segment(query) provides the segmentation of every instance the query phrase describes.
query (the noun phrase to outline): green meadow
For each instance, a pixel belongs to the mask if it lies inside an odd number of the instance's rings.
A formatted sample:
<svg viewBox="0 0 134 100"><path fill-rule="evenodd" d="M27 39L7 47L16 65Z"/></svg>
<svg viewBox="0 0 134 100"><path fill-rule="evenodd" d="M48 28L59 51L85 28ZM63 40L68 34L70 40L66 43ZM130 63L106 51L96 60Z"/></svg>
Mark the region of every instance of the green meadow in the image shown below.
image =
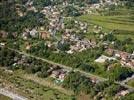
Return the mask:
<svg viewBox="0 0 134 100"><path fill-rule="evenodd" d="M82 20L93 24L99 25L108 30L116 30L128 32L134 32L134 16L123 16L125 15L121 16L123 15L119 16L101 16L97 15L99 16L88 15L84 15L80 17Z"/></svg>
<svg viewBox="0 0 134 100"><path fill-rule="evenodd" d="M122 39L126 37L130 37L134 39L134 10L122 9L124 10L116 10L111 13L113 14L103 16L101 15L91 15L89 14L83 15L79 17L78 16L78 20L84 21L88 23L89 25L89 32L92 32L93 31L93 27L94 25L98 25L102 27L104 32L109 32L111 30L116 30L115 33L116 36L120 39ZM117 13L119 14L116 14Z"/></svg>

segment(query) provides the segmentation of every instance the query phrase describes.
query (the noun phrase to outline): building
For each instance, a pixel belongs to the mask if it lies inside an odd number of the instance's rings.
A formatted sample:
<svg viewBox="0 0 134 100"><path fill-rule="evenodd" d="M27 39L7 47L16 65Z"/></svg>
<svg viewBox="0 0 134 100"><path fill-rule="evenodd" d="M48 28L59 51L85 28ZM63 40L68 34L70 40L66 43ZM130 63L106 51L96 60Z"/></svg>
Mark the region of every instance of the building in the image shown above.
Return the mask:
<svg viewBox="0 0 134 100"><path fill-rule="evenodd" d="M44 31L41 31L39 34L40 38L45 39L49 38L50 36L50 34Z"/></svg>
<svg viewBox="0 0 134 100"><path fill-rule="evenodd" d="M94 61L96 62L103 63L107 61L108 60L116 60L116 59L112 57L108 57L104 55L101 56Z"/></svg>

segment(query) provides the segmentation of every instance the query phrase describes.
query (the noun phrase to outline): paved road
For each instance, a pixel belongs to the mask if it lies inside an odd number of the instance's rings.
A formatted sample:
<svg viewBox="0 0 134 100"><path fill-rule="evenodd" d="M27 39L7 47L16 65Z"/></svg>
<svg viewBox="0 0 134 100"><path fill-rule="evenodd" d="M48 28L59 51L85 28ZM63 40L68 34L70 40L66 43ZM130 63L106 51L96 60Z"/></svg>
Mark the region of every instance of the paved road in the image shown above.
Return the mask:
<svg viewBox="0 0 134 100"><path fill-rule="evenodd" d="M96 75L80 70L75 68L75 69L70 68L72 67L67 66L57 63L54 62L43 58L32 55L25 52L24 52L10 48L7 48L14 51L20 54L22 54L26 56L35 58L43 61L51 64L59 66L65 69L70 70L78 71L84 75L88 77L92 77L97 79L101 81L105 81L109 79L107 79ZM134 91L134 88L126 84L119 82L115 81L115 83L120 84L120 85L125 87L129 89L130 91Z"/></svg>
<svg viewBox="0 0 134 100"><path fill-rule="evenodd" d="M4 88L0 88L0 94L4 95L11 98L11 99L16 100L28 100L28 99L24 97L14 93Z"/></svg>

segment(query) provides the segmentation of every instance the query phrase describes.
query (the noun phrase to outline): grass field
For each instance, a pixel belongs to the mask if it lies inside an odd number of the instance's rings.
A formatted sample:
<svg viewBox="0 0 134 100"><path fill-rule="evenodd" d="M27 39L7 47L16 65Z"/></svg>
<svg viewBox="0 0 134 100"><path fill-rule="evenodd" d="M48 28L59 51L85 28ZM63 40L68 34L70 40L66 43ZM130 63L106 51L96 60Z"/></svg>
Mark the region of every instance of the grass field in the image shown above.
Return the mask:
<svg viewBox="0 0 134 100"><path fill-rule="evenodd" d="M105 16L97 15L88 15L90 14L80 16L79 18L78 16L78 20L84 21L88 23L90 25L89 28L89 32L92 32L93 28L94 25L98 25L102 27L104 32L109 32L111 30L116 30L115 33L115 34L119 39L123 39L125 37L130 37L134 39L134 11L131 10L131 11L127 9L123 10L118 10L120 11L116 10L115 13L119 12L118 13L118 15L114 14L116 15L109 15Z"/></svg>
<svg viewBox="0 0 134 100"><path fill-rule="evenodd" d="M8 72L4 71L0 68L0 74L1 72L0 78L3 83L6 83L7 86L12 86L14 91L21 95L30 99L31 100L71 100L71 95L68 95L64 93L63 92L65 92L68 90L64 90L62 93L62 90L60 91L59 92L59 87L56 88L50 87L49 83L45 81L43 81L43 79L38 80L41 81L39 83L36 77L36 79L37 81L33 81L32 80L28 78L32 76L23 77L25 76L25 72L21 70L19 70L15 71L12 75L8 74ZM5 99L1 99L0 97L0 100L7 100ZM3 95L2 98L4 98ZM6 99L9 100L11 99ZM33 76L32 78L34 78Z"/></svg>
<svg viewBox="0 0 134 100"><path fill-rule="evenodd" d="M133 80L129 80L127 84L133 87L134 87L134 80L132 79Z"/></svg>

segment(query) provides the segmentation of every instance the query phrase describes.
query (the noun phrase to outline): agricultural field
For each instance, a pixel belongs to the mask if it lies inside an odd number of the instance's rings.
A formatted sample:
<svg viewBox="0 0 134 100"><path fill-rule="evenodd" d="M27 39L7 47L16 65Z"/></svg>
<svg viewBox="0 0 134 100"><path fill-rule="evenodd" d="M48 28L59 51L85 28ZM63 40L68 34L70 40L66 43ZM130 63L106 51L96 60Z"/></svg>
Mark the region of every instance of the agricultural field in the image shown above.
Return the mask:
<svg viewBox="0 0 134 100"><path fill-rule="evenodd" d="M116 30L115 33L116 36L120 39L122 39L127 36L128 37L130 37L134 39L134 37L132 37L134 34L134 11L132 10L124 9L118 10L118 9L114 11L113 12L111 15L104 15L106 16L98 15L92 15L86 14L88 15L83 15L77 18L80 20L88 22L90 26L89 28L89 32L92 32L93 25L98 25L102 27L103 28L102 31L107 32L109 32L111 30ZM117 12L118 14L118 15L116 14ZM118 13L119 12L121 13Z"/></svg>
<svg viewBox="0 0 134 100"><path fill-rule="evenodd" d="M45 84L43 85L31 80L27 79L26 79L22 76L25 76L25 72L21 70L14 71L14 73L13 74L9 73L7 72L9 71L3 71L3 69L0 69L1 74L2 72L1 77L1 79L5 81L2 81L6 83L6 85L8 85L13 86L15 91L21 95L33 100L71 100L71 96L65 94L61 92L56 89L53 89L45 85ZM8 99L1 99L4 100L11 100L7 98ZM2 98L5 98L3 95ZM1 98L1 94L0 96Z"/></svg>

